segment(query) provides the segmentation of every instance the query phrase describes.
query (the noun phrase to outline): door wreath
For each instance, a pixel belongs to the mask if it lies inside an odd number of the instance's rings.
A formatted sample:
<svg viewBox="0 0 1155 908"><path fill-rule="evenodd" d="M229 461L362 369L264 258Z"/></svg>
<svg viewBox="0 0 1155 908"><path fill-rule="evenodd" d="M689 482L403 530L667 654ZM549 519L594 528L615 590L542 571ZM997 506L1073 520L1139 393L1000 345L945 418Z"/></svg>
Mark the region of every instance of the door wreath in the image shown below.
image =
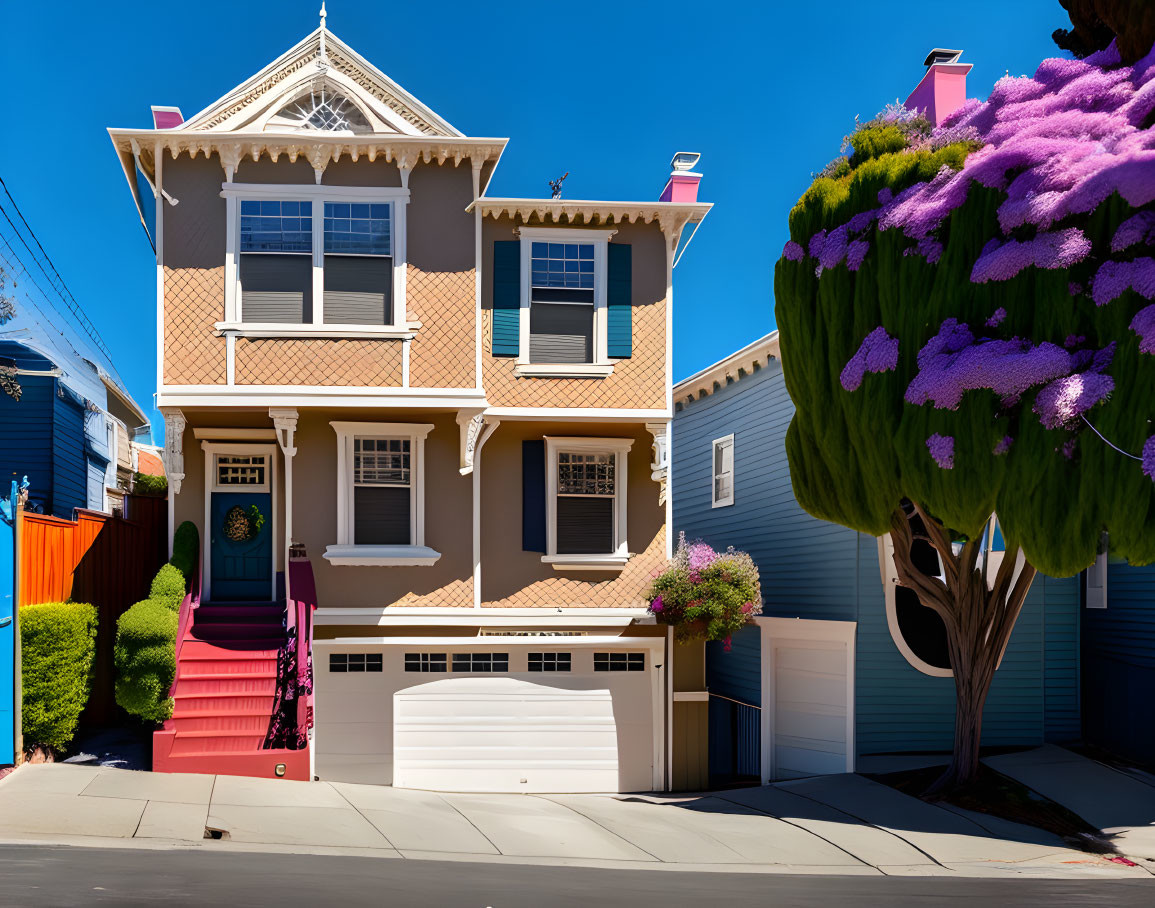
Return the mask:
<svg viewBox="0 0 1155 908"><path fill-rule="evenodd" d="M253 539L260 533L265 521L265 517L255 503L246 509L238 505L231 508L225 515L222 530L227 539L233 542L243 542Z"/></svg>

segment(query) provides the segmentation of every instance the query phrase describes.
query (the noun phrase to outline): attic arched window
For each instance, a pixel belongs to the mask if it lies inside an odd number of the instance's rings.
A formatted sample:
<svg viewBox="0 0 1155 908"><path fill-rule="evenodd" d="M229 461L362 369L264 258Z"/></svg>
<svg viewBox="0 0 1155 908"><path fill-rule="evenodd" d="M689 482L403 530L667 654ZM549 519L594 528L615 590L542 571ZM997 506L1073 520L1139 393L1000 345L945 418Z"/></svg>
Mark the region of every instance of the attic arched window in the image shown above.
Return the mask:
<svg viewBox="0 0 1155 908"><path fill-rule="evenodd" d="M347 98L323 87L298 98L286 105L268 121L267 129L314 130L362 134L372 132L372 127L362 111Z"/></svg>

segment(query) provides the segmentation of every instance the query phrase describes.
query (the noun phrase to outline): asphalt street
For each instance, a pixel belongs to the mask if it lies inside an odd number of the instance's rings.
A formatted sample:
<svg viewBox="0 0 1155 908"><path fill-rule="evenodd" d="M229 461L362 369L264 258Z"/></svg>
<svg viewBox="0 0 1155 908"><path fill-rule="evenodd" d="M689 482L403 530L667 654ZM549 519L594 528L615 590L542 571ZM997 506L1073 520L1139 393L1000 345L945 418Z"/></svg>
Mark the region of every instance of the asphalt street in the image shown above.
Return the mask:
<svg viewBox="0 0 1155 908"><path fill-rule="evenodd" d="M1001 906L1148 906L1155 903L1155 881L1070 880L806 876L591 869L546 866L261 853L224 853L211 850L132 850L72 847L0 846L0 904L6 908L90 905L243 906L446 906L450 908L537 908L541 906L630 906L636 908L679 905L758 906L903 906L989 902Z"/></svg>

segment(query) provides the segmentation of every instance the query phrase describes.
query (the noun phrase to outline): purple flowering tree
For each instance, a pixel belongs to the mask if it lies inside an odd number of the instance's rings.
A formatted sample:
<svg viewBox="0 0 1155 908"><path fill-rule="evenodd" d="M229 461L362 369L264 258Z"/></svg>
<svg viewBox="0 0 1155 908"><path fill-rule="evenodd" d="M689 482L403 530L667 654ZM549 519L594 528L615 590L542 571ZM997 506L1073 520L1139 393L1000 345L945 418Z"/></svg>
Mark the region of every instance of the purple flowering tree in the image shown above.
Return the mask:
<svg viewBox="0 0 1155 908"><path fill-rule="evenodd" d="M1155 50L1128 66L1113 45L1082 60L1046 59L1032 77L1004 77L985 102L970 101L935 130L891 108L849 137L854 153L824 170L790 213L790 239L776 268L775 288L784 373L796 410L786 445L796 497L810 513L872 535L892 534L898 576L945 624L956 690L955 755L937 791L967 783L977 771L983 707L999 661L1037 570L1068 577L1093 563L1107 531L1113 552L1139 564L1155 562ZM931 577L912 562L913 527L938 553L941 571ZM1001 563L988 558L997 524L1007 545Z"/></svg>

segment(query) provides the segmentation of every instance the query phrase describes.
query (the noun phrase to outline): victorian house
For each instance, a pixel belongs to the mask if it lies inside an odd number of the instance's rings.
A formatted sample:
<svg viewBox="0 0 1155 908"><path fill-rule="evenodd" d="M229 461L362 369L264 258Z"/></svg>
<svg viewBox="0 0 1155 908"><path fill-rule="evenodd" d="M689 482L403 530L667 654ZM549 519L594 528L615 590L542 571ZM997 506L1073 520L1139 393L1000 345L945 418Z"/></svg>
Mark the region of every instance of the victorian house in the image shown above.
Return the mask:
<svg viewBox="0 0 1155 908"><path fill-rule="evenodd" d="M189 520L200 529L202 567L180 630L174 716L155 737L154 768L382 783L422 788L494 791L625 791L691 786L705 781L705 702L702 648L677 647L646 612L643 590L670 550L665 437L672 414L671 323L673 261L680 239L711 207L697 201L696 155L678 155L659 201L492 198L487 192L507 139L466 136L321 26L297 46L187 120L176 107L153 108L153 128L109 130L157 259L158 405L164 416L173 526ZM301 707L286 720L286 697Z"/></svg>

